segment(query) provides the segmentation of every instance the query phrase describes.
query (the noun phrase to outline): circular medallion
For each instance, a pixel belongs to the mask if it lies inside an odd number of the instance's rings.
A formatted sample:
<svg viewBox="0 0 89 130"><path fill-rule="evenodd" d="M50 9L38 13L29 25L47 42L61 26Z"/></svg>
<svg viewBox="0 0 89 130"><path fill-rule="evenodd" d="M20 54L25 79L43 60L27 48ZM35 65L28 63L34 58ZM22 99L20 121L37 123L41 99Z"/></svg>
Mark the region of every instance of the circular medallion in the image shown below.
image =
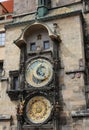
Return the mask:
<svg viewBox="0 0 89 130"><path fill-rule="evenodd" d="M29 121L36 124L42 123L46 121L49 117L51 113L52 107L52 106L49 100L42 96L36 96L32 98L31 98L27 104L26 109L26 115Z"/></svg>
<svg viewBox="0 0 89 130"><path fill-rule="evenodd" d="M31 61L27 67L26 72L26 78L27 84L28 82L31 86L36 87L40 87L44 86L50 81L51 81L53 73L53 69L51 63L48 61L44 59L38 58L40 59L38 59Z"/></svg>

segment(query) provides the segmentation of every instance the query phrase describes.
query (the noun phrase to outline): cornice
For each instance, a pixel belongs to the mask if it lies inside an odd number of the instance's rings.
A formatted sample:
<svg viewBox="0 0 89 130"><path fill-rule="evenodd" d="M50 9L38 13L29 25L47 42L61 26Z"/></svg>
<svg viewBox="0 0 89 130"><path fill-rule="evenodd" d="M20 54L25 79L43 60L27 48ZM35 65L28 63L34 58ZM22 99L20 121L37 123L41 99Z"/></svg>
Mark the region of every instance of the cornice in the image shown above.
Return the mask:
<svg viewBox="0 0 89 130"><path fill-rule="evenodd" d="M44 22L52 20L64 18L78 15L82 15L82 10L78 10L76 11L68 12L61 14L59 14L51 16L46 16L35 19L25 21L17 22L10 23L5 25L5 29L12 28L12 27L16 27L25 25L32 24L35 22L36 22L36 20L40 22Z"/></svg>

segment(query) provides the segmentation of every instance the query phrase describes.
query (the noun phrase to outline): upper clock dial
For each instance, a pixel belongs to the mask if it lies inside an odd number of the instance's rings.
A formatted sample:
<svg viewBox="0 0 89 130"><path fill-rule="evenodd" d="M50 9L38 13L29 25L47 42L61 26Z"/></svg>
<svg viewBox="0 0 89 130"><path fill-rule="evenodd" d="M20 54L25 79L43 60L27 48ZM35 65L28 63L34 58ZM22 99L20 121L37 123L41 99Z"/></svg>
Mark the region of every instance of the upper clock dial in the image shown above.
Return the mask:
<svg viewBox="0 0 89 130"><path fill-rule="evenodd" d="M27 65L26 74L26 80L31 86L36 87L40 87L44 86L50 81L51 81L53 74L53 68L50 62L44 59L40 58L36 59L30 62L28 66Z"/></svg>

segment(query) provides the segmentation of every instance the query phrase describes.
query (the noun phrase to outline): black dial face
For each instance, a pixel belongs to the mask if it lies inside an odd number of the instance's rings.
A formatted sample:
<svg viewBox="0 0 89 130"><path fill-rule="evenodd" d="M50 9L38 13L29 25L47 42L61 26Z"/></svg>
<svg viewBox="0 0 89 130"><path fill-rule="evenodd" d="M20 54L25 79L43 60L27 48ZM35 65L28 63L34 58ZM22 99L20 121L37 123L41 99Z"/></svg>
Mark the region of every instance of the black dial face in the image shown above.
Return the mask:
<svg viewBox="0 0 89 130"><path fill-rule="evenodd" d="M45 86L48 82L52 80L53 72L53 68L50 62L44 59L38 58L40 59L38 59L31 61L27 67L26 72L26 79L27 83L34 87L40 87Z"/></svg>
<svg viewBox="0 0 89 130"><path fill-rule="evenodd" d="M29 121L35 124L43 123L49 118L51 114L52 106L49 100L43 96L36 96L32 98L28 101L28 102L26 106L26 115Z"/></svg>

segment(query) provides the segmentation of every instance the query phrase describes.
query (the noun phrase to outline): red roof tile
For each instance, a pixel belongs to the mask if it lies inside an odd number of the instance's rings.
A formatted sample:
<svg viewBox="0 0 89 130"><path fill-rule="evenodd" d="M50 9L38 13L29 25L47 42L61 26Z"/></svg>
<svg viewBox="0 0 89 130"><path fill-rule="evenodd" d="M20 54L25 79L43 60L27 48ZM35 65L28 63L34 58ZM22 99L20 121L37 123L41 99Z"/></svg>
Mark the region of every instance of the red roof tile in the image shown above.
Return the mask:
<svg viewBox="0 0 89 130"><path fill-rule="evenodd" d="M6 0L8 1L1 2L3 6L7 9L9 13L12 13L13 11L13 4L14 0Z"/></svg>

